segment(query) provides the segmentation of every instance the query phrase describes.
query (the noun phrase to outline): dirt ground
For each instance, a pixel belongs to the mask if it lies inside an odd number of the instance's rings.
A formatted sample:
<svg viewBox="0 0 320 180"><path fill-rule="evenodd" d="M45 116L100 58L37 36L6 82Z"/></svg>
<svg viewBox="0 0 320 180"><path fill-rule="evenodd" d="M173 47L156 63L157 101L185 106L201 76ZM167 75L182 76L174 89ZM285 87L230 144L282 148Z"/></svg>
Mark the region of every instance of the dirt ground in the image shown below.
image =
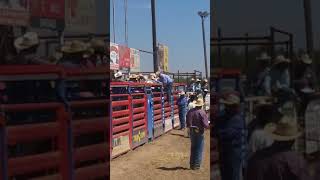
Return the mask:
<svg viewBox="0 0 320 180"><path fill-rule="evenodd" d="M190 139L183 137L183 132L178 130L173 130L156 139L152 142L144 145L117 158L111 161L110 171L112 180L182 180L206 180L210 179L210 131L205 131L205 145L201 170L194 171L189 169L190 146Z"/></svg>

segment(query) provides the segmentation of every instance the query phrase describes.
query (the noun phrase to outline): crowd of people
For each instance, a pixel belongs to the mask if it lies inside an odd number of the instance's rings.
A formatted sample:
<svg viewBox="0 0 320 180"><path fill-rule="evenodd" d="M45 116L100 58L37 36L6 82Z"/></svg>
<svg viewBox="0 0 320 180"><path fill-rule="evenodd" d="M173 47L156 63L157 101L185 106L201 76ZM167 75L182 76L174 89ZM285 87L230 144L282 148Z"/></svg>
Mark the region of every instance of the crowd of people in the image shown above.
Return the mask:
<svg viewBox="0 0 320 180"><path fill-rule="evenodd" d="M259 96L270 97L272 100L268 102L262 99L256 104L254 113L255 117L248 125L246 121L246 114L240 97L241 92L226 92L222 95L218 112L213 124L213 135L217 138L219 146L220 171L222 180L280 180L284 179L307 180L312 179L306 160L302 154L297 151L296 146L297 141L303 133L303 128L295 116L291 116L282 111L281 106L293 96L299 97L301 94L314 93L317 89L315 78L315 74L312 69L312 59L306 55L302 55L300 63L295 70L296 74L293 74L290 64L290 60L281 55L273 59L264 52L258 59L258 72L254 84L254 95Z"/></svg>

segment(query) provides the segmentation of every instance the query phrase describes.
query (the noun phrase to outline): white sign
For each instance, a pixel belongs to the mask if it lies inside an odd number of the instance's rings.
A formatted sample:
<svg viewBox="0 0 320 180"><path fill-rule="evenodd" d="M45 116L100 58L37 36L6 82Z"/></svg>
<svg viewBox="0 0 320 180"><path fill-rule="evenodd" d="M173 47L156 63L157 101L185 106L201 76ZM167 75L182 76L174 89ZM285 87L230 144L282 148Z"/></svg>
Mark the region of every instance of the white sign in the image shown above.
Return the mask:
<svg viewBox="0 0 320 180"><path fill-rule="evenodd" d="M119 70L119 50L118 45L110 42L110 69L113 70Z"/></svg>
<svg viewBox="0 0 320 180"><path fill-rule="evenodd" d="M140 72L140 51L132 48L130 50L130 71L133 72Z"/></svg>

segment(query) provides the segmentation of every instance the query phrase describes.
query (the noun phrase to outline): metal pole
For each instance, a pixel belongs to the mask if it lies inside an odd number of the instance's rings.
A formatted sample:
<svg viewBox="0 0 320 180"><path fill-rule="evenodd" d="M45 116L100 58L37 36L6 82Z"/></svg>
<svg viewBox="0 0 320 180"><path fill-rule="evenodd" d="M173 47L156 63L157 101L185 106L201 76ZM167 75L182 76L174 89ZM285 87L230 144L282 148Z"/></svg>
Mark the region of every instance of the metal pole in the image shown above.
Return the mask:
<svg viewBox="0 0 320 180"><path fill-rule="evenodd" d="M202 21L202 25L203 39L204 53L205 67L206 77L208 80L208 73L207 62L207 58L206 45L205 34L204 19L206 17L201 16Z"/></svg>
<svg viewBox="0 0 320 180"><path fill-rule="evenodd" d="M217 52L218 56L218 67L221 68L222 66L222 51L220 43L221 43L221 37L222 39L221 35L222 37L221 28L218 28L218 54Z"/></svg>
<svg viewBox="0 0 320 180"><path fill-rule="evenodd" d="M113 42L115 43L116 42L116 38L115 25L115 5L114 0L112 0L113 10L113 36L114 34Z"/></svg>
<svg viewBox="0 0 320 180"><path fill-rule="evenodd" d="M158 55L157 41L156 32L156 21L155 4L155 0L151 0L151 4L152 18L152 28L153 44L153 58L154 72L158 71L159 70Z"/></svg>
<svg viewBox="0 0 320 180"><path fill-rule="evenodd" d="M127 0L125 0L125 42L128 47L128 29L127 14Z"/></svg>
<svg viewBox="0 0 320 180"><path fill-rule="evenodd" d="M313 38L312 21L312 15L311 4L310 0L304 0L304 11L305 23L306 41L306 46L308 54L312 57L313 55Z"/></svg>
<svg viewBox="0 0 320 180"><path fill-rule="evenodd" d="M275 39L274 32L274 28L272 27L270 27L270 34L271 48L271 53L270 51L272 59L275 57L275 53L274 40Z"/></svg>
<svg viewBox="0 0 320 180"><path fill-rule="evenodd" d="M245 67L247 74L249 71L249 56L248 58L249 54L249 46L246 44L245 46L245 59L246 63ZM247 32L245 35L246 39L246 41L247 44L248 43L249 39L248 41L248 36L249 36Z"/></svg>

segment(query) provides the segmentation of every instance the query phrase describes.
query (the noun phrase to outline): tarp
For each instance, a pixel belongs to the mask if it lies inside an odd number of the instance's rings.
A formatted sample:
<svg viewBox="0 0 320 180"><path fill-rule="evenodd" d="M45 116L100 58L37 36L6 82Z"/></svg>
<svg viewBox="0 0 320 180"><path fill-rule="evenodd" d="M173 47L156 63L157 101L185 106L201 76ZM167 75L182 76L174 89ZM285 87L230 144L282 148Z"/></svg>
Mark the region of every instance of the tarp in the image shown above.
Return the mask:
<svg viewBox="0 0 320 180"><path fill-rule="evenodd" d="M162 44L159 44L158 49L158 57L160 69L166 72L170 72L169 71L168 62L169 64L168 55L168 47Z"/></svg>

